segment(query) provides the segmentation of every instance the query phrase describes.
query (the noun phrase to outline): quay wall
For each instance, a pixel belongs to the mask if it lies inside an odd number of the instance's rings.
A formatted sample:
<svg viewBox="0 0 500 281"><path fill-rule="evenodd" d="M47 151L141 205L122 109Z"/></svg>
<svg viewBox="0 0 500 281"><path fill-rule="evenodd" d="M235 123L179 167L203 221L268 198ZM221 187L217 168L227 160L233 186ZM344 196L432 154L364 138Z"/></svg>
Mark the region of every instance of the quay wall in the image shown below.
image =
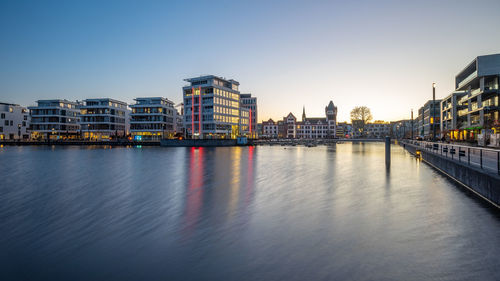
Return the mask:
<svg viewBox="0 0 500 281"><path fill-rule="evenodd" d="M104 145L109 146L134 146L138 145L147 146L159 146L161 142L157 141L139 141L141 142L135 141L20 141L22 142L14 141L0 141L0 145L74 145L79 146L96 145L100 146Z"/></svg>
<svg viewBox="0 0 500 281"><path fill-rule="evenodd" d="M230 146L234 146L238 145L237 140L233 139L224 139L226 140L218 139L186 139L182 140L170 139L161 140L161 146L168 147L207 147Z"/></svg>
<svg viewBox="0 0 500 281"><path fill-rule="evenodd" d="M417 149L419 149L422 160L439 170L449 177L456 181L498 208L500 208L500 176L462 163L451 160L425 150L421 150L415 146L410 144L404 144L400 144L408 151L413 154L416 154Z"/></svg>

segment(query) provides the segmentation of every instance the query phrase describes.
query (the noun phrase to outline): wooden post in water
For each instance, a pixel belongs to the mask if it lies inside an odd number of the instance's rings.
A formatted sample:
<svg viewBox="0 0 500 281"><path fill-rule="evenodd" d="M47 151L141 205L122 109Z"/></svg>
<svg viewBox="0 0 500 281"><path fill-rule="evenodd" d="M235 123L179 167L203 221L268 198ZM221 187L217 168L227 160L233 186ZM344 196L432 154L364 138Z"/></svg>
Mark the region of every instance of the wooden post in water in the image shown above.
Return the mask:
<svg viewBox="0 0 500 281"><path fill-rule="evenodd" d="M391 143L391 138L388 136L386 136L385 139L385 159L386 167L390 167L390 163L391 161L390 157Z"/></svg>

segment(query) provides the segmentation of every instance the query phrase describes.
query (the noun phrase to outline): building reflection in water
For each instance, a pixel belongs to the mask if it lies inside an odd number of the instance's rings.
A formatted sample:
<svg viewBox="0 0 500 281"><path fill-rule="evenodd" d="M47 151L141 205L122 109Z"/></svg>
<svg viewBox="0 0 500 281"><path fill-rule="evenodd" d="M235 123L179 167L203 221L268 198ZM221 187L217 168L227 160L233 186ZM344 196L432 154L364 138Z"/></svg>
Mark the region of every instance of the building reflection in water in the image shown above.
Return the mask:
<svg viewBox="0 0 500 281"><path fill-rule="evenodd" d="M186 166L185 204L182 221L183 228L183 239L187 239L196 235L197 229L202 224L208 224L215 227L236 223L241 226L246 225L250 219L249 209L252 205L255 193L255 169L256 163L255 159L256 147L239 147L223 148L190 148Z"/></svg>
<svg viewBox="0 0 500 281"><path fill-rule="evenodd" d="M189 155L189 167L187 177L188 175L188 182L186 198L186 203L185 218L184 229L187 235L191 234L194 230L197 222L199 218L202 205L203 195L204 189L203 191L204 182L203 184L204 162L204 152L205 148L199 148L191 147Z"/></svg>
<svg viewBox="0 0 500 281"><path fill-rule="evenodd" d="M232 159L230 169L232 173L231 177L230 188L230 196L228 209L227 213L228 217L232 217L236 211L239 199L240 183L241 158L242 147L235 147L233 151L230 156Z"/></svg>

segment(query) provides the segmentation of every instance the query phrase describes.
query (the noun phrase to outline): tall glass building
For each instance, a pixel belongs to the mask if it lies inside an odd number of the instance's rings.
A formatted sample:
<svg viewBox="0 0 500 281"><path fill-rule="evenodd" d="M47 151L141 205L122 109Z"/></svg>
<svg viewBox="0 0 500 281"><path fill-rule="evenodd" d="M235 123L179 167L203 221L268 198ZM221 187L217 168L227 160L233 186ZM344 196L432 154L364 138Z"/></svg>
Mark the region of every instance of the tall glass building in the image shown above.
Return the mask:
<svg viewBox="0 0 500 281"><path fill-rule="evenodd" d="M184 115L184 126L187 138L213 139L228 138L234 138L248 134L248 128L249 120L241 120L250 118L246 110L242 110L240 102L239 82L231 79L228 80L214 75L210 75L193 78L185 79L189 84L183 87Z"/></svg>

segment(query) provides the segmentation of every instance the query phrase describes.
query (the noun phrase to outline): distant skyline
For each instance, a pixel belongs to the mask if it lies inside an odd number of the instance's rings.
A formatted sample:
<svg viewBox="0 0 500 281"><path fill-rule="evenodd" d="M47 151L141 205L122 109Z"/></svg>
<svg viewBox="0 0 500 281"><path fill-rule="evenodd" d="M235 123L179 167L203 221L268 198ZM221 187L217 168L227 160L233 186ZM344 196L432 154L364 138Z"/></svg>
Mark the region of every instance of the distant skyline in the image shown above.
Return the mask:
<svg viewBox="0 0 500 281"><path fill-rule="evenodd" d="M389 120L409 119L412 107L417 117L419 107L432 97L432 83L437 82L436 98L441 98L454 91L454 76L477 56L500 53L500 1L477 1L189 1L69 1L0 1L0 101L30 106L38 99L64 98L74 100L97 97L108 97L132 103L134 98L148 96L165 96L177 104L182 101L183 79L206 74L210 74L238 80L241 93L251 93L258 98L259 120L279 119L291 112L299 118L305 105L307 117L322 117L326 106L331 99L338 108L338 121L349 121L349 112L354 106L365 105L371 109L374 120Z"/></svg>

